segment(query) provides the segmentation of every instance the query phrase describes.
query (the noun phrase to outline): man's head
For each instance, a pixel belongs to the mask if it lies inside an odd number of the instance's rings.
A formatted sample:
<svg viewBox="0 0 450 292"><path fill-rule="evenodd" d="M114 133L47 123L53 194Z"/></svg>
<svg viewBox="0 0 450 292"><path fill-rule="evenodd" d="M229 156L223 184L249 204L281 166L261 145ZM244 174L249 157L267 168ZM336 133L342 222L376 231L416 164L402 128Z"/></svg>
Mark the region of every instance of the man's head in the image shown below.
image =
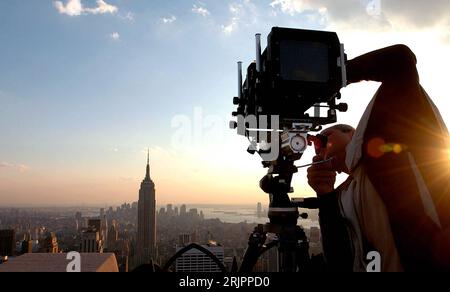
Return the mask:
<svg viewBox="0 0 450 292"><path fill-rule="evenodd" d="M348 125L343 124L339 124L324 130L321 134L327 137L328 141L326 147L319 150L317 154L326 160L326 159L333 158L332 162L333 170L339 172L343 172L348 173L349 171L345 163L346 155L346 148L352 139L355 132L354 128Z"/></svg>

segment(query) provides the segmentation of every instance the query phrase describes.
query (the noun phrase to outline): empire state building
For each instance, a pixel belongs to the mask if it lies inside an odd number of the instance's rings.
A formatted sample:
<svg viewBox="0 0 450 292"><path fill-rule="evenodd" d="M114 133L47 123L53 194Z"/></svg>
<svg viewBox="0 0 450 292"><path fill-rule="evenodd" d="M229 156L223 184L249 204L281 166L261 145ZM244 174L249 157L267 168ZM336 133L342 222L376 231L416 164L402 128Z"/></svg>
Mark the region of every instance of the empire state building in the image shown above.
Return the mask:
<svg viewBox="0 0 450 292"><path fill-rule="evenodd" d="M139 257L139 262L142 264L148 264L151 260L155 258L156 254L156 209L155 186L150 177L149 154L148 154L145 179L142 181L139 192L138 211L138 227L137 246L138 248L137 253Z"/></svg>

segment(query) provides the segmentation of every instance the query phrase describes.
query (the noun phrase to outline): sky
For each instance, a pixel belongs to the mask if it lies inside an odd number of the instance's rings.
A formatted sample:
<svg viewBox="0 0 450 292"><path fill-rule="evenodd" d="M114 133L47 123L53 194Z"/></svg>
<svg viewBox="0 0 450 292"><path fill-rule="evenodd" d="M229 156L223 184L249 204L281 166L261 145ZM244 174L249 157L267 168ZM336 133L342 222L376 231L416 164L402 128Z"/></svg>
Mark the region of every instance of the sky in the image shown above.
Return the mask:
<svg viewBox="0 0 450 292"><path fill-rule="evenodd" d="M232 97L237 95L236 61L243 61L245 66L254 60L254 34L262 33L264 47L267 36L273 26L336 31L350 59L375 49L399 43L407 44L416 53L421 82L439 109L447 125L450 121L450 102L447 88L450 63L450 2L446 0L427 1L413 0L202 0L97 0L17 0L0 2L0 207L21 206L114 205L138 200L139 185L145 175L146 153L150 149L151 178L156 183L157 204L180 203L254 204L268 201L267 195L259 189L259 180L267 172L261 166L261 158L247 154L247 140L227 127L233 110ZM349 104L349 111L338 115L338 122L355 126L379 85L373 82L363 82L342 89L342 101ZM301 170L294 178L295 196L313 196L313 191L307 186L305 170ZM309 164L313 152L309 149L298 164Z"/></svg>

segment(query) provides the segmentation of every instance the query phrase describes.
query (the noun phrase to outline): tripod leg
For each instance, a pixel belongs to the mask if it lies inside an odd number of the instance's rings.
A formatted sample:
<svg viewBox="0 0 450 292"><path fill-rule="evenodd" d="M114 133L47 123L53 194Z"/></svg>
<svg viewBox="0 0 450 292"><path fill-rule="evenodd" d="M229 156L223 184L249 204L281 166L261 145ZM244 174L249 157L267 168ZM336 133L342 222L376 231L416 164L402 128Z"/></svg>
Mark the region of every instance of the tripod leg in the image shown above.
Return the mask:
<svg viewBox="0 0 450 292"><path fill-rule="evenodd" d="M279 261L279 272L296 272L297 270L296 260L297 256L296 243L295 237L290 236L290 234L279 234L280 239L280 243L278 251Z"/></svg>
<svg viewBox="0 0 450 292"><path fill-rule="evenodd" d="M250 236L248 243L248 247L245 253L241 266L239 270L240 273L250 273L253 269L258 260L262 248L266 240L266 235L264 232L262 225L258 225Z"/></svg>
<svg viewBox="0 0 450 292"><path fill-rule="evenodd" d="M296 232L297 234L297 238L296 259L296 264L299 272L305 272L309 270L310 266L309 244L308 240L304 231L304 230L299 227L298 227Z"/></svg>

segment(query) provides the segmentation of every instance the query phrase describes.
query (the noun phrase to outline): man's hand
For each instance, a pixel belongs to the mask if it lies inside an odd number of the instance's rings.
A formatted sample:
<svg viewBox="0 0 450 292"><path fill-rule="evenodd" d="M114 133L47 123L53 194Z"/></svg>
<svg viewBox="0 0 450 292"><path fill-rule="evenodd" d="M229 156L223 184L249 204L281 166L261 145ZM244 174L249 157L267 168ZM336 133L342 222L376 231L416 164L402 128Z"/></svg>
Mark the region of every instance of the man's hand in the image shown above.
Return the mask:
<svg viewBox="0 0 450 292"><path fill-rule="evenodd" d="M331 161L326 163L310 166L307 171L308 173L307 177L309 185L315 190L318 196L329 193L333 191L336 180L336 172L332 169L332 165ZM318 162L323 161L322 157L318 156L313 157L313 162Z"/></svg>

